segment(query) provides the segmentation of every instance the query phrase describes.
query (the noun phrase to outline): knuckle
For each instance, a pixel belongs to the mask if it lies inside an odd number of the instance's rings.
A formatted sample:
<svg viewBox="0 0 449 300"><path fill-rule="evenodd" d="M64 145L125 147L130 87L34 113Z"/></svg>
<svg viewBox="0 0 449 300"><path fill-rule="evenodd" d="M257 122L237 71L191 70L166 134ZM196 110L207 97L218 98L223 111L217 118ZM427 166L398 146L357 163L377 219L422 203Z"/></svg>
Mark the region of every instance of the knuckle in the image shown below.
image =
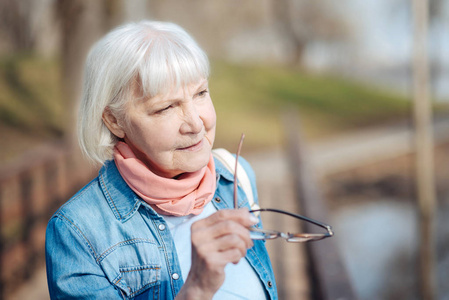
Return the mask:
<svg viewBox="0 0 449 300"><path fill-rule="evenodd" d="M239 251L239 253L245 255L246 251L246 243L242 238L242 237L236 234L232 234L228 236L228 245L233 249Z"/></svg>
<svg viewBox="0 0 449 300"><path fill-rule="evenodd" d="M198 231L202 226L201 220L199 221L197 221L193 223L192 222L191 229L192 234L194 231Z"/></svg>
<svg viewBox="0 0 449 300"><path fill-rule="evenodd" d="M228 219L229 215L230 210L228 209L222 209L224 210L220 210L216 213L216 217L220 220Z"/></svg>
<svg viewBox="0 0 449 300"><path fill-rule="evenodd" d="M222 223L222 225L223 233L228 234L233 234L240 233L242 229L240 225L237 223L231 220L227 220Z"/></svg>
<svg viewBox="0 0 449 300"><path fill-rule="evenodd" d="M241 242L241 239L235 234L230 234L228 237L228 242L233 245L237 245L236 246Z"/></svg>
<svg viewBox="0 0 449 300"><path fill-rule="evenodd" d="M193 226L195 225L193 223L190 229L190 233L192 237L197 235L199 231L197 226Z"/></svg>
<svg viewBox="0 0 449 300"><path fill-rule="evenodd" d="M243 213L246 214L250 211L249 210L247 207L243 207L238 210L238 211Z"/></svg>
<svg viewBox="0 0 449 300"><path fill-rule="evenodd" d="M239 250L243 255L244 256L246 252L246 243L242 240L240 239L238 242L238 248Z"/></svg>
<svg viewBox="0 0 449 300"><path fill-rule="evenodd" d="M191 237L191 241L192 245L197 245L199 242L199 237L195 234L192 233Z"/></svg>
<svg viewBox="0 0 449 300"><path fill-rule="evenodd" d="M229 220L225 220L227 221L223 221L223 226L224 230L226 230L228 232L232 232L234 229L234 222L233 222Z"/></svg>
<svg viewBox="0 0 449 300"><path fill-rule="evenodd" d="M191 241L194 242L198 242L201 238L201 231L196 228L192 228L191 231Z"/></svg>

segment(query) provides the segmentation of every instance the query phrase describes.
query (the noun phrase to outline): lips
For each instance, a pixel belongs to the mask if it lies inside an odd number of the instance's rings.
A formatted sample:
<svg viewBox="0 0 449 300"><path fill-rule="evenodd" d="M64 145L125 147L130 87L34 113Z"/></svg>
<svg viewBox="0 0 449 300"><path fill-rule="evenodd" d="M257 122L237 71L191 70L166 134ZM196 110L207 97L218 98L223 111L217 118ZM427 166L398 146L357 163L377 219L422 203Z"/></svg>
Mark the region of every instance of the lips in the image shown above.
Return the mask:
<svg viewBox="0 0 449 300"><path fill-rule="evenodd" d="M203 145L203 143L204 139L201 139L200 141L196 143L186 147L180 148L178 148L178 150L187 151L194 151L200 149Z"/></svg>

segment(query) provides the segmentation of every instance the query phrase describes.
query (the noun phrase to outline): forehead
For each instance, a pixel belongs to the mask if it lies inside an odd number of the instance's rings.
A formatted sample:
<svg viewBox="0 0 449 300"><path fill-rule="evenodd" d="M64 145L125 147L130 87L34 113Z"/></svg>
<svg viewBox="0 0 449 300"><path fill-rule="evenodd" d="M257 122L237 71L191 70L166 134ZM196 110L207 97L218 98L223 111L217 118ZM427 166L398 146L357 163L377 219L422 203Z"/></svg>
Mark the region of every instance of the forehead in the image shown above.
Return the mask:
<svg viewBox="0 0 449 300"><path fill-rule="evenodd" d="M158 94L152 97L148 96L142 94L142 89L136 88L140 91L134 94L137 94L135 98L136 102L141 103L147 105L164 101L167 101L181 99L188 96L192 96L200 90L207 88L208 84L208 79L202 78L195 82L186 84L180 87L173 85L169 88L167 92Z"/></svg>
<svg viewBox="0 0 449 300"><path fill-rule="evenodd" d="M197 90L207 86L208 82L208 80L203 78L199 80L198 81L186 84L180 87L174 87L170 89L167 93L163 93L159 95L162 98L169 98L174 95L189 94L196 93Z"/></svg>
<svg viewBox="0 0 449 300"><path fill-rule="evenodd" d="M188 93L193 93L197 90L205 86L207 86L208 80L203 78L194 82L185 84L186 85L178 86L172 86L166 93L162 93L158 95L159 97L164 98L169 97L173 95L176 95Z"/></svg>

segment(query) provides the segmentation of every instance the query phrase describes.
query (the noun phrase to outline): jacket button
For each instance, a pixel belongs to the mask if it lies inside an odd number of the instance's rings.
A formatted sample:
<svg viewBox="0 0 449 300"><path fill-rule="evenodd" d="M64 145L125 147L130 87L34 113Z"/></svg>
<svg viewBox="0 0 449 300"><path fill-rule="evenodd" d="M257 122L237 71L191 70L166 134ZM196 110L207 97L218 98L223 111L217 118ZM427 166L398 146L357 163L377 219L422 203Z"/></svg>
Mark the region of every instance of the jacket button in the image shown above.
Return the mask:
<svg viewBox="0 0 449 300"><path fill-rule="evenodd" d="M216 203L220 203L221 201L222 200L218 197L216 197L215 200Z"/></svg>
<svg viewBox="0 0 449 300"><path fill-rule="evenodd" d="M165 230L166 226L163 224L159 224L158 227L159 230L161 231Z"/></svg>
<svg viewBox="0 0 449 300"><path fill-rule="evenodd" d="M179 274L178 273L174 273L173 272L172 277L174 280L178 280L179 278Z"/></svg>
<svg viewBox="0 0 449 300"><path fill-rule="evenodd" d="M270 289L273 285L271 281L268 281L267 284Z"/></svg>

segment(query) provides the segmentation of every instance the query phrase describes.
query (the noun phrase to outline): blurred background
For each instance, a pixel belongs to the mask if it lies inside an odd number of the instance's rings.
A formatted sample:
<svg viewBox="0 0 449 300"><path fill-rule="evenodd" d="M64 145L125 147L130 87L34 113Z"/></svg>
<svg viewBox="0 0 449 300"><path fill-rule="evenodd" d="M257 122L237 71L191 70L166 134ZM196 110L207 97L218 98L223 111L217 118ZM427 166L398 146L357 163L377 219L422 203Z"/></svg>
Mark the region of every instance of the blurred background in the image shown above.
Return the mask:
<svg viewBox="0 0 449 300"><path fill-rule="evenodd" d="M254 165L259 181L261 203L282 207L282 198L296 189L292 173L302 166L292 165L288 152L292 132L303 150L301 156L307 163L309 175L320 194L326 223L333 225L336 234L332 239L337 262L348 273L343 286L349 286L355 299L449 299L449 227L445 221L449 216L449 46L449 1L440 0L420 1L426 6L423 23L417 21L420 9L409 0L226 0L193 0L189 1L161 0L0 0L0 246L1 254L0 299L47 299L44 254L45 226L52 213L76 191L95 176L98 167L89 165L79 153L74 131L77 100L80 95L84 60L91 45L110 29L123 23L147 18L174 22L185 28L209 54L212 69L210 87L218 118L216 146L234 151L241 133L247 134L243 154ZM330 299L314 292L322 282L308 262L308 250L298 250L304 261L299 265L304 271L293 280L277 266L277 281L303 287L295 299ZM417 101L429 103L430 113L421 109L429 118L426 144L429 148L427 166L419 165L416 129L418 123ZM418 174L428 174L430 213L422 213ZM422 244L429 245L430 252L427 275L422 270ZM425 43L417 37L416 27L423 26ZM416 82L412 77L420 72L429 75ZM280 290L281 299L293 299L288 292ZM423 283L430 282L431 292L423 292ZM423 230L423 214L430 225ZM282 247L292 247L280 241Z"/></svg>

